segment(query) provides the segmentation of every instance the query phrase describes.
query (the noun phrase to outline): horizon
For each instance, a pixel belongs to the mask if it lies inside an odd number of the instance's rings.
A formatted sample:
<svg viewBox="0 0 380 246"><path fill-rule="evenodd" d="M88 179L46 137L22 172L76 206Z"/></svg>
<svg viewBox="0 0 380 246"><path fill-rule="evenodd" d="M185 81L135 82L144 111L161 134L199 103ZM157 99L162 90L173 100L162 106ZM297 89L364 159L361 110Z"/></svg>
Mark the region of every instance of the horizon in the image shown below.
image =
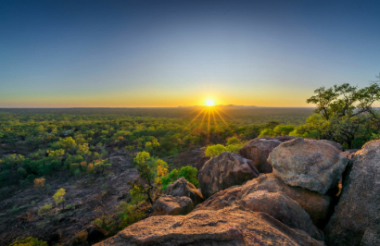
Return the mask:
<svg viewBox="0 0 380 246"><path fill-rule="evenodd" d="M315 2L293 1L217 1L193 1L189 2L167 1L90 1L64 1L36 1L30 2L10 1L1 3L0 44L0 108L152 108L201 106L210 98L217 104L265 107L298 108L314 108L305 102L318 87L347 83L362 88L377 80L375 76L379 74L380 33L375 31L380 24L377 11L380 6L380 2L342 1Z"/></svg>

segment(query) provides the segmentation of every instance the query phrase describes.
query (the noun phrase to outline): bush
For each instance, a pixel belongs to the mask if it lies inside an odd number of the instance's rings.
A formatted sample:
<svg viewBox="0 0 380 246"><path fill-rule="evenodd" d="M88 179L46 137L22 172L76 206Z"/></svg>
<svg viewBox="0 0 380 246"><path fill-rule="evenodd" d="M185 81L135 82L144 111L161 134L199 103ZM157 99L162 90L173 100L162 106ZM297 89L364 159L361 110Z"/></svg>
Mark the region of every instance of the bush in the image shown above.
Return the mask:
<svg viewBox="0 0 380 246"><path fill-rule="evenodd" d="M183 177L188 181L194 185L194 186L199 187L199 183L197 179L197 174L198 170L194 167L190 166L184 166L183 168L182 166L178 174L178 178Z"/></svg>
<svg viewBox="0 0 380 246"><path fill-rule="evenodd" d="M215 157L226 151L227 151L226 147L220 144L215 144L217 145L212 145L208 146L205 152L205 155L209 157Z"/></svg>
<svg viewBox="0 0 380 246"><path fill-rule="evenodd" d="M45 206L40 207L38 211L38 215L42 215L48 212L52 209L52 203L48 203L44 205Z"/></svg>
<svg viewBox="0 0 380 246"><path fill-rule="evenodd" d="M47 242L40 240L36 238L30 237L27 238L22 240L20 240L16 241L9 245L10 246L48 246Z"/></svg>

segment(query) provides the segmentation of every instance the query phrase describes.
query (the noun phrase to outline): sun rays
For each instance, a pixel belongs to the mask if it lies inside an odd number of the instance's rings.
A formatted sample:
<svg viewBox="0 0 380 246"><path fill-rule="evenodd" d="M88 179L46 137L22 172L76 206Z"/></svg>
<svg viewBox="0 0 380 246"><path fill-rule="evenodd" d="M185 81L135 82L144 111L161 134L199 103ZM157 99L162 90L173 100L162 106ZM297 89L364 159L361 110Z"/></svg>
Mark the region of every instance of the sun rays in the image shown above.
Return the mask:
<svg viewBox="0 0 380 246"><path fill-rule="evenodd" d="M189 114L195 114L195 115L190 122L184 129L185 130L190 128L207 129L207 142L211 141L210 140L210 133L213 127L215 131L219 131L219 123L223 123L226 127L230 129L229 125L223 116L224 115L230 118L233 118L217 106L215 106L215 101L211 99L207 99L205 103L205 107L199 108L191 113Z"/></svg>

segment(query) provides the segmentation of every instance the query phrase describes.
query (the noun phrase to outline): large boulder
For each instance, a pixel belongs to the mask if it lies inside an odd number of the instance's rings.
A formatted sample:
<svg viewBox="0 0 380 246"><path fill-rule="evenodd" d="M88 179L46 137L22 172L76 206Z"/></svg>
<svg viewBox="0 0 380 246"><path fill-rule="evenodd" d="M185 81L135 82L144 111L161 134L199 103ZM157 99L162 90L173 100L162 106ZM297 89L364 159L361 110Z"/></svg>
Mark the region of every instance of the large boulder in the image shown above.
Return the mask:
<svg viewBox="0 0 380 246"><path fill-rule="evenodd" d="M224 152L218 156L213 158L206 162L200 171L198 175L198 179L203 196L206 199L217 192L225 189L235 185L240 185L247 181L259 176L259 172L257 170L254 166L251 160L246 159L234 153Z"/></svg>
<svg viewBox="0 0 380 246"><path fill-rule="evenodd" d="M152 207L154 211L152 215L152 216L165 215L184 215L190 213L194 208L192 201L189 197L181 196L183 197L176 197L165 195L158 198L160 199L155 200Z"/></svg>
<svg viewBox="0 0 380 246"><path fill-rule="evenodd" d="M290 228L272 217L264 213L249 211L242 207L233 206L216 211L208 210L195 211L185 216L153 216L132 225L120 232L115 236L96 245L99 246L121 246L144 245L184 245L193 246L197 245L201 246L220 245L269 245L278 246L287 245L322 246L324 243L311 237L303 231Z"/></svg>
<svg viewBox="0 0 380 246"><path fill-rule="evenodd" d="M348 152L342 152L325 141L311 140L301 138L297 138L292 140L282 143L270 153L268 160L273 165L273 173L287 184L304 188L324 194L329 190L337 185L348 162Z"/></svg>
<svg viewBox="0 0 380 246"><path fill-rule="evenodd" d="M181 197L184 196L189 197L192 201L194 205L195 206L200 203L204 201L203 197L202 195L194 185L186 180L185 178L181 177L175 182L167 186L165 193L166 195L177 196Z"/></svg>
<svg viewBox="0 0 380 246"><path fill-rule="evenodd" d="M343 179L343 186L338 205L335 207L335 211L325 229L326 239L329 245L380 245L380 153L380 140L367 142L361 150L355 153L353 165L348 166L346 174Z"/></svg>
<svg viewBox="0 0 380 246"><path fill-rule="evenodd" d="M321 229L325 226L329 217L333 199L331 195L325 195L312 191L298 187L289 186L272 174L262 174L257 178L253 179L241 186L235 186L217 193L212 196L204 202L196 207L195 210L217 210L222 209L228 206L232 206L240 203L241 200L253 193L260 191L266 191L275 193L278 192L285 194L300 205L300 207L308 213L311 219L316 226Z"/></svg>
<svg viewBox="0 0 380 246"><path fill-rule="evenodd" d="M323 240L323 235L322 231L318 229L313 223L310 217L300 205L284 193L280 192L271 192L260 190L249 194L242 199L241 198L240 204L244 206L253 211L265 213L273 217L291 228L298 229L302 230L306 232L312 237L318 240Z"/></svg>
<svg viewBox="0 0 380 246"><path fill-rule="evenodd" d="M267 162L268 157L272 150L283 142L291 140L295 138L290 136L280 136L278 137L268 137L256 138L252 140L247 143L239 150L239 154L245 158L249 159L253 161L254 165L260 173L272 173L272 168L271 164Z"/></svg>

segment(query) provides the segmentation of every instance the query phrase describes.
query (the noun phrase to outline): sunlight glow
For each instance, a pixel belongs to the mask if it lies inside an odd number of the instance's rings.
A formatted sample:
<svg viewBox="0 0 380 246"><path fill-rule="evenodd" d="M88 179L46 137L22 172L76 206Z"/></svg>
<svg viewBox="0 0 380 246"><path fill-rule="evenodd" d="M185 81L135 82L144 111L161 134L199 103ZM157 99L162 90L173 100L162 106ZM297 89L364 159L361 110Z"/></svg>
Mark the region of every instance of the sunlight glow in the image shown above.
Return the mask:
<svg viewBox="0 0 380 246"><path fill-rule="evenodd" d="M214 106L215 105L215 101L212 99L207 99L205 103L206 106Z"/></svg>

